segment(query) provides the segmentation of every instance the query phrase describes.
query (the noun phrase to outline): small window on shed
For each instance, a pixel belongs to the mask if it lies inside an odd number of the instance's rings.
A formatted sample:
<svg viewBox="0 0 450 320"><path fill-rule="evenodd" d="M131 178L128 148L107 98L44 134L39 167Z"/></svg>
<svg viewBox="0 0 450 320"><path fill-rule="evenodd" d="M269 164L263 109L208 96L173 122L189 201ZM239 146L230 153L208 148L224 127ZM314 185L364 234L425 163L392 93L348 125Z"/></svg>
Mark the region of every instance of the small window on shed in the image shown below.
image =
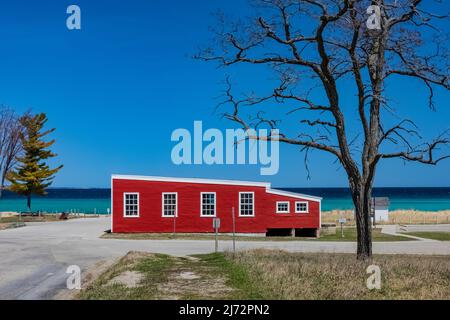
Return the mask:
<svg viewBox="0 0 450 320"><path fill-rule="evenodd" d="M289 201L279 201L275 204L277 205L277 209L276 212L279 213L289 213L290 211L290 206Z"/></svg>
<svg viewBox="0 0 450 320"><path fill-rule="evenodd" d="M295 213L308 213L309 211L309 207L308 202L301 202L299 201L295 203L296 207Z"/></svg>
<svg viewBox="0 0 450 320"><path fill-rule="evenodd" d="M139 193L124 193L124 216L127 217L139 217Z"/></svg>

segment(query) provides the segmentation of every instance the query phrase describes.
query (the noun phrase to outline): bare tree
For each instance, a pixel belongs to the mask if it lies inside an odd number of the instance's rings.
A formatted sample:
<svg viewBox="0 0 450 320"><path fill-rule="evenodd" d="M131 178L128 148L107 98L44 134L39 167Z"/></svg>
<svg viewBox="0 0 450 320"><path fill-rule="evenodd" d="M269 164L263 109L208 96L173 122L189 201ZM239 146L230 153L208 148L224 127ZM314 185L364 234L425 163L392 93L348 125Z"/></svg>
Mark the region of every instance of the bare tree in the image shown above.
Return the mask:
<svg viewBox="0 0 450 320"><path fill-rule="evenodd" d="M433 109L436 88L449 89L449 73L448 36L441 31L439 24L448 23L449 13L431 13L426 6L432 1L412 0L260 0L253 3L256 15L242 22L231 20L219 14L219 27L215 28L213 45L201 51L196 58L206 61L217 61L222 68L242 65L267 66L279 76L271 91L265 94L249 94L237 98L228 77L224 101L220 105L231 105L232 112L225 112L224 117L237 123L246 129L262 126L279 129L279 135L256 136L252 139L276 140L301 147L305 152L316 149L332 154L345 170L354 203L357 228L357 259L371 258L372 246L370 219L372 189L377 166L381 159L396 158L433 165L449 157L442 149L449 146L449 134L446 130L431 142L424 142L414 122L408 119L400 119L397 123L386 121L389 114L395 112L386 88L391 78L404 79L415 79L421 82L428 91L428 106ZM299 131L294 133L292 126L282 128L282 122L272 113L281 111L296 123ZM360 126L359 134L349 137L349 114L353 114ZM350 102L341 97L349 91L354 93L354 100ZM251 116L242 115L247 111Z"/></svg>
<svg viewBox="0 0 450 320"><path fill-rule="evenodd" d="M5 184L6 176L16 163L16 157L18 156L22 149L20 138L20 134L22 130L22 126L20 124L19 119L15 112L10 108L3 106L0 109L0 198L2 197Z"/></svg>

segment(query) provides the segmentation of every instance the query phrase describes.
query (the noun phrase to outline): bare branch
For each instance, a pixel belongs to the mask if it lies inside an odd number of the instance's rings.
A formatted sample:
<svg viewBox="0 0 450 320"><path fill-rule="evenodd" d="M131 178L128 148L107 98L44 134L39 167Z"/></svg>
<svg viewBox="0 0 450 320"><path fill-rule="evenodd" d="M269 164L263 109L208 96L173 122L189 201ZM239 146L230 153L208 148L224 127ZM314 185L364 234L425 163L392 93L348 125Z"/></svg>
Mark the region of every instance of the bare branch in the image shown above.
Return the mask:
<svg viewBox="0 0 450 320"><path fill-rule="evenodd" d="M439 150L439 148L443 146L448 146L450 143L450 141L444 134L432 142L428 143L421 147L413 148L410 150L384 154L382 153L377 156L381 159L400 158L408 161L419 162L424 164L435 165L444 160L450 158L450 155L444 155L436 158L435 152Z"/></svg>

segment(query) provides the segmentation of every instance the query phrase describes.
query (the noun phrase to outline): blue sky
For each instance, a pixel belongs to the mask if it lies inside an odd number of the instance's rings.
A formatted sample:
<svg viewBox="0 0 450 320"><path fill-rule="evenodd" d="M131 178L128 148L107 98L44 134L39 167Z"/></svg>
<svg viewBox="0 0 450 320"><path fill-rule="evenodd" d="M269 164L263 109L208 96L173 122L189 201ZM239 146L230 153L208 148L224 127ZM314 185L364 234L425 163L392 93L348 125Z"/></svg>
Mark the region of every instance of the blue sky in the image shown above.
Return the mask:
<svg viewBox="0 0 450 320"><path fill-rule="evenodd" d="M31 108L36 112L47 112L50 126L58 128L53 136L57 141L54 148L59 155L55 163L65 164L53 183L58 187L108 187L111 173L237 179L269 181L280 187L332 187L347 186L344 171L334 164L332 157L315 151L310 159L311 180L307 181L302 155L297 147L281 146L280 171L276 176L259 176L259 166L174 166L170 156L174 143L170 141L171 132L177 128L193 129L193 120L202 120L205 128L233 128L232 124L220 119L220 115L213 112L217 96L223 88L224 70L218 70L215 65L195 61L191 57L200 45L207 43L211 35L208 29L215 21L211 13L220 8L229 13L244 13L247 9L243 1L164 1L160 0L144 1L29 1L17 0L0 3L0 35L2 47L0 51L0 104L8 105L21 112ZM439 90L436 100L437 112L427 110L423 89L413 81L404 83L393 83L392 88L397 92L396 103L400 111L412 116L427 137L432 137L448 126L450 117L449 94ZM380 164L376 181L376 186L449 186L450 160L432 167L392 160ZM69 4L78 4L82 11L82 31L70 31L65 27L66 9ZM244 79L256 86L261 79L247 70Z"/></svg>

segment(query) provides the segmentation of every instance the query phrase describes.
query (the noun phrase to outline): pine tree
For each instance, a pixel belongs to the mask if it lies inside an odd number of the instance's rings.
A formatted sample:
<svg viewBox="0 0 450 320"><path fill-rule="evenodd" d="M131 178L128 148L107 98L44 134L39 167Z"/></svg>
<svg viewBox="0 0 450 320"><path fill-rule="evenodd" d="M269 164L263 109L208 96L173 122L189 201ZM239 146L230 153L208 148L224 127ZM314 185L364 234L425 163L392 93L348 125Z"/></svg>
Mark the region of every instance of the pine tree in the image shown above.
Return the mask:
<svg viewBox="0 0 450 320"><path fill-rule="evenodd" d="M47 195L46 188L50 186L53 181L54 176L62 167L62 165L51 170L44 160L57 156L48 149L56 140L46 141L43 138L55 130L54 128L41 132L48 119L45 113L41 113L34 115L26 114L20 118L20 122L23 127L23 132L20 136L21 142L23 146L23 155L17 158L18 166L8 174L7 178L11 183L9 189L19 194L27 197L27 206L29 211L31 211L31 194L42 195Z"/></svg>

